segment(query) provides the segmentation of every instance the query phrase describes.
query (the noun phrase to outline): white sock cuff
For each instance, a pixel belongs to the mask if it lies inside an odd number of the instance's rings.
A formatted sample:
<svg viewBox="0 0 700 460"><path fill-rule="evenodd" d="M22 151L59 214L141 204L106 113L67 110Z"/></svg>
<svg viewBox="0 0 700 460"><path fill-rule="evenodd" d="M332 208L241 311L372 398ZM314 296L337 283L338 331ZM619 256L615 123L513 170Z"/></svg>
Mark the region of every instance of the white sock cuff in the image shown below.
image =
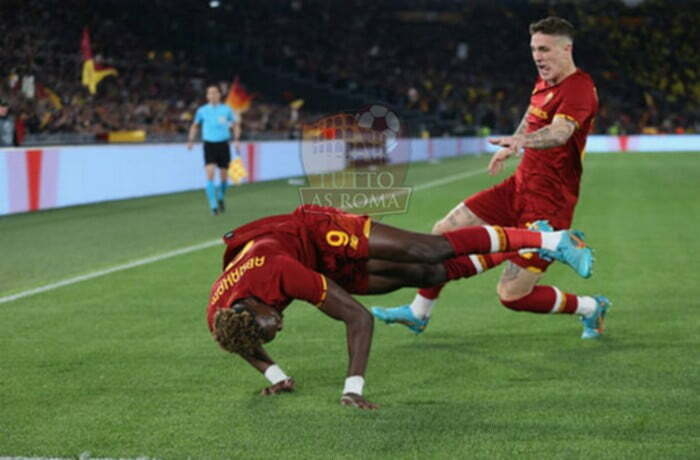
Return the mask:
<svg viewBox="0 0 700 460"><path fill-rule="evenodd" d="M557 247L561 241L562 236L564 232L562 231L557 231L555 232L541 232L542 244L542 248L547 250L556 251Z"/></svg>
<svg viewBox="0 0 700 460"><path fill-rule="evenodd" d="M414 299L410 305L411 312L419 319L424 319L429 316L436 301L435 299L429 299L417 293Z"/></svg>
<svg viewBox="0 0 700 460"><path fill-rule="evenodd" d="M343 394L352 393L362 395L363 387L365 382L363 376L357 375L353 375L355 376L350 376L346 378L344 387Z"/></svg>
<svg viewBox="0 0 700 460"><path fill-rule="evenodd" d="M490 251L491 253L495 252L499 252L502 248L501 249L501 244L499 236L497 232L493 226L485 225L482 227L485 228L488 234L490 239L491 247Z"/></svg>
<svg viewBox="0 0 700 460"><path fill-rule="evenodd" d="M555 292L555 303L549 313L559 313L563 310L566 303L566 298L562 291L553 285L552 288Z"/></svg>
<svg viewBox="0 0 700 460"><path fill-rule="evenodd" d="M469 255L468 257L474 266L476 270L477 273L481 273L483 272L485 268L482 263L482 259L477 255Z"/></svg>
<svg viewBox="0 0 700 460"><path fill-rule="evenodd" d="M591 316L595 311L597 307L597 302L594 297L588 296L577 296L578 304L575 313L582 316L587 317Z"/></svg>
<svg viewBox="0 0 700 460"><path fill-rule="evenodd" d="M264 375L273 385L289 378L279 366L275 364L271 365L265 370Z"/></svg>

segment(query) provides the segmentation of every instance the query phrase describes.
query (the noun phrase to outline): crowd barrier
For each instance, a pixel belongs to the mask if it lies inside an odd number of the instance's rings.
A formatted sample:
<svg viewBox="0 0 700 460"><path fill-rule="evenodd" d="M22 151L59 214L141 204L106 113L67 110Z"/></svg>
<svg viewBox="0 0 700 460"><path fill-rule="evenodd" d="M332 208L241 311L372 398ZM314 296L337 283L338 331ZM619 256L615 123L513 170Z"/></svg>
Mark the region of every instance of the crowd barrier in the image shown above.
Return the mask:
<svg viewBox="0 0 700 460"><path fill-rule="evenodd" d="M184 144L64 146L24 149L0 149L0 215L129 198L199 189L203 187L203 164L201 146L189 151ZM302 145L299 141L265 141L243 144L241 159L249 172L248 182L264 181L304 175ZM637 136L589 136L587 146L588 153L615 152L655 152L700 151L700 135L641 135ZM399 160L415 162L456 156L489 152L495 150L484 138L472 137L459 138L401 139L399 151L410 151L410 157Z"/></svg>

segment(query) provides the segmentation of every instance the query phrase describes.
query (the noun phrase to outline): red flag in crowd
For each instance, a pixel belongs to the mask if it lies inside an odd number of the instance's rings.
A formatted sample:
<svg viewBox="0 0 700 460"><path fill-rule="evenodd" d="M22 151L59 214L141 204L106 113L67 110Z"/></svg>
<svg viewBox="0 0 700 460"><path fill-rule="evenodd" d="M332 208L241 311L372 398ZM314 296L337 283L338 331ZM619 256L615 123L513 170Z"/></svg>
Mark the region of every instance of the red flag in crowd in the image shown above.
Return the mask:
<svg viewBox="0 0 700 460"><path fill-rule="evenodd" d="M87 87L90 93L95 94L97 90L97 85L106 77L112 75L116 76L118 73L116 68L102 65L95 62L92 54L90 37L88 29L86 26L83 31L81 43L81 51L83 59L82 84Z"/></svg>
<svg viewBox="0 0 700 460"><path fill-rule="evenodd" d="M246 91L241 84L240 86L238 75L236 76L231 86L225 103L230 106L237 114L243 113L249 109L254 96Z"/></svg>

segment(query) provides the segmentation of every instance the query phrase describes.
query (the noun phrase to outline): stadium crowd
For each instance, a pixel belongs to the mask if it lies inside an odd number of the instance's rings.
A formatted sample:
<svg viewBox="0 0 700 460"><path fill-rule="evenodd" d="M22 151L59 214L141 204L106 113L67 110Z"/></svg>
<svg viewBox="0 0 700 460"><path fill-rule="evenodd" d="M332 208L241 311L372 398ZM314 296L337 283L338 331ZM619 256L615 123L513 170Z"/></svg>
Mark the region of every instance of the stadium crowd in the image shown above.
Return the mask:
<svg viewBox="0 0 700 460"><path fill-rule="evenodd" d="M579 65L594 76L602 103L595 130L600 133L700 132L700 57L692 48L699 40L700 10L687 1L669 9L663 1L649 0L630 8L619 1L589 2L451 2L424 0L401 2L326 2L319 0L255 1L221 2L221 8L212 9L202 0L186 0L176 5L160 0L139 6L144 10L139 16L109 0L96 7L83 0L9 0L3 3L1 14L9 20L0 22L0 67L4 75L0 98L7 100L18 123L29 133L101 133L106 131L139 129L162 136L184 134L211 78L211 56L216 55L224 84L244 65L248 75L271 73L320 85L330 91L358 95L368 101L386 101L401 114L418 116L433 134L476 132L480 126L494 132L511 132L521 118L535 73L527 47L527 24L552 13L570 19L579 30L574 51ZM253 77L245 82L256 95L255 102L243 118L245 136L272 131L289 135L300 121L314 118L313 110L297 114L281 91L258 92ZM81 85L80 36L83 26L90 26L95 59L117 68L120 75L104 79L94 97ZM232 38L212 51L208 38L217 34ZM168 18L159 18L156 12L166 5L171 12ZM312 94L300 95L313 100Z"/></svg>

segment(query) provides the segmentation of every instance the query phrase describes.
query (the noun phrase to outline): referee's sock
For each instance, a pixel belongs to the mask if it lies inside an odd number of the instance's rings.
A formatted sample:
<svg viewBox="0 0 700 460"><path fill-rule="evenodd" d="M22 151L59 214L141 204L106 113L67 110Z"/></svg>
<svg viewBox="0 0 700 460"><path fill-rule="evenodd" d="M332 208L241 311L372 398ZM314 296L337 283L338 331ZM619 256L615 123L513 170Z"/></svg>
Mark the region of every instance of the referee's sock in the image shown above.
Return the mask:
<svg viewBox="0 0 700 460"><path fill-rule="evenodd" d="M224 199L228 184L227 180L222 180L220 184L219 183L218 193L218 197L217 197L219 201L223 201Z"/></svg>
<svg viewBox="0 0 700 460"><path fill-rule="evenodd" d="M213 180L208 180L205 187L206 193L209 203L210 209L218 209L218 204L217 204L215 184L214 184Z"/></svg>

